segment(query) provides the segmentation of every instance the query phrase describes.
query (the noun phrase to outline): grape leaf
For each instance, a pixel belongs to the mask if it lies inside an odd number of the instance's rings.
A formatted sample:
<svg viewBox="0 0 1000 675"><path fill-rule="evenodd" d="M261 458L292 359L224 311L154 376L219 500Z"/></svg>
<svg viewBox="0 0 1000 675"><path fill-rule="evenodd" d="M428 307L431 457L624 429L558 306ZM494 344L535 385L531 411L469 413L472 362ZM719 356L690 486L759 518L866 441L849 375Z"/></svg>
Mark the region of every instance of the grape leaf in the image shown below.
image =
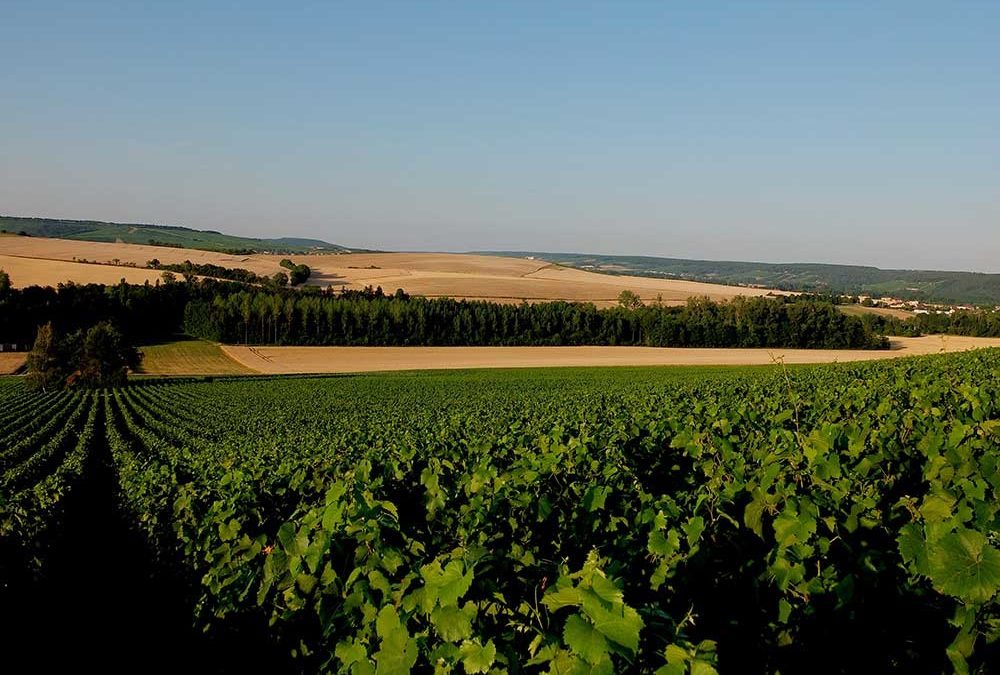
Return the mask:
<svg viewBox="0 0 1000 675"><path fill-rule="evenodd" d="M573 614L568 618L563 631L563 639L565 643L571 650L590 663L595 664L601 661L607 654L608 646L604 635L600 632L588 621L578 614Z"/></svg>
<svg viewBox="0 0 1000 675"><path fill-rule="evenodd" d="M931 581L939 591L971 603L981 603L989 601L1000 589L1000 551L987 544L985 536L977 531L965 529L944 536L936 542L928 546L928 564Z"/></svg>

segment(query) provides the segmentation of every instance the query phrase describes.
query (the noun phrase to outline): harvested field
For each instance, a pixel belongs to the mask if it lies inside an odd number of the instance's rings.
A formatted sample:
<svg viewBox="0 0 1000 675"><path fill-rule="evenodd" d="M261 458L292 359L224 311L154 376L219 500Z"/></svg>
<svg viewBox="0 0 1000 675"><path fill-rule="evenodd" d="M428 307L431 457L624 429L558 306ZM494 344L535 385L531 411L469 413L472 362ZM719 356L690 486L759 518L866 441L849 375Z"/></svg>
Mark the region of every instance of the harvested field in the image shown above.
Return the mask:
<svg viewBox="0 0 1000 675"><path fill-rule="evenodd" d="M0 238L0 266L9 271L14 285L53 285L66 280L117 283L122 276L131 282L159 279L159 271L133 268L78 264L74 258L106 263L116 262L143 267L154 257L166 264L190 262L248 269L258 274L271 275L281 270L278 262L286 256L313 269L309 284L354 289L380 285L389 294L400 288L413 295L478 299L499 302L530 302L560 300L592 302L600 306L614 305L621 290L632 290L648 302L660 297L665 304L682 304L691 296L706 296L719 301L742 295L753 296L768 295L769 290L674 280L605 275L553 265L540 260L445 253L394 253L299 255L237 255L177 248L24 237Z"/></svg>
<svg viewBox="0 0 1000 675"><path fill-rule="evenodd" d="M893 348L887 351L772 349L653 348L649 347L272 347L222 346L223 350L235 360L258 372L270 374L363 372L405 370L542 367L708 365L765 365L781 359L788 364L799 364L860 361L958 351L988 347L1000 347L1000 339L947 336L926 336L918 338L896 338L892 340Z"/></svg>
<svg viewBox="0 0 1000 675"><path fill-rule="evenodd" d="M79 284L95 283L102 284L118 284L123 277L128 283L141 284L148 280L152 283L162 275L157 271L105 265L96 265L54 260L18 257L0 253L0 268L8 273L14 286L18 288L35 285L42 286L54 286L60 283L73 282Z"/></svg>
<svg viewBox="0 0 1000 675"><path fill-rule="evenodd" d="M19 352L0 352L0 375L7 375L12 374L22 367L27 357L27 353Z"/></svg>
<svg viewBox="0 0 1000 675"><path fill-rule="evenodd" d="M233 375L250 374L254 371L233 360L217 344L195 339L187 339L173 342L142 347L143 361L139 373L150 375L174 376L195 375Z"/></svg>

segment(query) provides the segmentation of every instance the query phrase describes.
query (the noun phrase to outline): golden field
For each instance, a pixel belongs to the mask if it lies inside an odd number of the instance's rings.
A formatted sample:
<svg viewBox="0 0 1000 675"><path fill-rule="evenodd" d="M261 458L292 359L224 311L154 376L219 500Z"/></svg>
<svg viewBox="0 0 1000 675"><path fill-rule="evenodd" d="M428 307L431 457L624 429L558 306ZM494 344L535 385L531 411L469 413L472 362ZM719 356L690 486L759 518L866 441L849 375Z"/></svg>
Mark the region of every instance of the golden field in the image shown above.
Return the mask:
<svg viewBox="0 0 1000 675"><path fill-rule="evenodd" d="M539 260L445 253L368 253L309 255L234 255L190 249L24 237L0 236L0 267L8 271L15 286L55 285L63 281L117 283L122 277L133 284L156 280L161 273L141 268L153 257L166 264L190 262L248 269L258 274L270 275L282 270L278 264L284 256L310 266L314 272L309 284L354 289L380 285L387 294L401 288L412 295L477 299L502 302L565 300L592 302L600 306L612 306L623 289L638 293L647 303L661 296L664 304L682 304L692 296L705 296L717 301L742 295L759 296L772 292L765 289L748 288L675 280L606 275L554 265ZM132 264L139 268L75 263L80 259L103 263Z"/></svg>
<svg viewBox="0 0 1000 675"><path fill-rule="evenodd" d="M0 375L12 374L22 367L27 357L27 353L7 352L0 352Z"/></svg>
<svg viewBox="0 0 1000 675"><path fill-rule="evenodd" d="M839 350L688 348L618 347L278 347L222 346L223 351L236 361L253 370L268 374L339 373L405 370L547 367L705 365L765 365L780 360L787 364L805 364L862 361L960 351L989 347L1000 347L1000 339L951 336L925 336L917 338L892 338L892 349L885 351Z"/></svg>

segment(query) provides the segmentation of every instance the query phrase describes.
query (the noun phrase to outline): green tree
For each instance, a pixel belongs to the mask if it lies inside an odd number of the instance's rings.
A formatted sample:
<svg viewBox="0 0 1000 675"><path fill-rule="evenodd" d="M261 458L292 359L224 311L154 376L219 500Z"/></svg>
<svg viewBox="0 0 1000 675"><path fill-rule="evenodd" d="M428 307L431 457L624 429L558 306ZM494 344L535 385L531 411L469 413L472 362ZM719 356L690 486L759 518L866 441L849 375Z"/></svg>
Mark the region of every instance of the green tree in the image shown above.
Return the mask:
<svg viewBox="0 0 1000 675"><path fill-rule="evenodd" d="M618 297L618 302L621 307L630 310L635 310L643 306L643 304L639 295L630 290L626 289L621 292Z"/></svg>
<svg viewBox="0 0 1000 675"><path fill-rule="evenodd" d="M141 362L142 355L136 348L129 344L120 331L107 321L97 324L88 330L83 340L78 366L81 384L92 387L111 387L125 385L128 369L136 370Z"/></svg>
<svg viewBox="0 0 1000 675"><path fill-rule="evenodd" d="M27 376L26 380L29 387L46 391L59 388L64 385L68 373L60 343L51 322L39 327L33 347L27 358Z"/></svg>
<svg viewBox="0 0 1000 675"><path fill-rule="evenodd" d="M10 293L12 286L10 276L2 269L0 269L0 298L4 297Z"/></svg>

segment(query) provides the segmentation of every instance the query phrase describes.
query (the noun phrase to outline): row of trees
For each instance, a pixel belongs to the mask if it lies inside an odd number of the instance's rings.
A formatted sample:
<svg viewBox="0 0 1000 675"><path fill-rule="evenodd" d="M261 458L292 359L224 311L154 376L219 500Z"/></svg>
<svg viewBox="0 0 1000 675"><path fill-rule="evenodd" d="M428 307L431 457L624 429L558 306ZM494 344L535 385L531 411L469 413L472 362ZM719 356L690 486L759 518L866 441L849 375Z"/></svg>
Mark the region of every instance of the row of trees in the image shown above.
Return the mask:
<svg viewBox="0 0 1000 675"><path fill-rule="evenodd" d="M51 322L57 333L64 335L90 327L101 321L108 321L117 326L134 344L157 342L176 333L182 324L185 306L194 298L213 297L216 288L231 287L236 290L242 286L222 282L130 285L123 283L113 286L65 284L57 288L33 286L21 289L11 289L0 297L0 343L32 345L39 327Z"/></svg>
<svg viewBox="0 0 1000 675"><path fill-rule="evenodd" d="M895 317L867 314L861 317L870 330L886 335L905 336L917 336L925 334L948 334L979 337L1000 337L1000 311L978 310L958 311L949 314L922 314L903 320Z"/></svg>
<svg viewBox="0 0 1000 675"><path fill-rule="evenodd" d="M600 310L591 304L558 302L506 305L479 301L409 298L403 294L387 297L379 290L369 294L321 295L280 294L252 289L189 302L185 310L184 330L193 335L222 342L260 344L303 345L631 345L713 347L886 348L886 339L868 330L860 318L848 316L826 303L763 298L739 298L727 303L715 303L705 299L693 299L682 307L632 305Z"/></svg>
<svg viewBox="0 0 1000 675"><path fill-rule="evenodd" d="M962 312L951 315L923 315L906 321L874 315L848 316L829 303L801 298L740 298L723 304L697 298L680 307L644 306L638 297L623 295L622 307L599 309L590 304L557 302L509 305L442 299L411 298L401 291L389 297L379 289L351 291L249 287L234 283L209 280L150 285L62 285L57 288L11 288L10 279L0 273L0 343L31 345L38 327L50 322L55 331L64 336L106 320L118 327L127 341L137 345L163 340L183 330L195 336L231 343L325 345L623 345L733 347L880 348L887 346L884 335L918 335L925 331L1000 337L1000 312Z"/></svg>

